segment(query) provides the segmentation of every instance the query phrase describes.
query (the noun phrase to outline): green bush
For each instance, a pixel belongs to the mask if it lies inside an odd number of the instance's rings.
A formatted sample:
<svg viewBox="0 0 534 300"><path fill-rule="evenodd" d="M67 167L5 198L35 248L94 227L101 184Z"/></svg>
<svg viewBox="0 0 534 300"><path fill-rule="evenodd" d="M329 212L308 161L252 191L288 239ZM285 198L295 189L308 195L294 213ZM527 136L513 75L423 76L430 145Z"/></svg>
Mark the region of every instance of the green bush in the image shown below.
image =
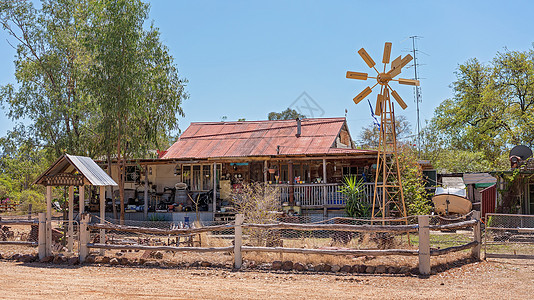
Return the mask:
<svg viewBox="0 0 534 300"><path fill-rule="evenodd" d="M356 176L346 176L343 180L343 185L340 190L341 193L346 196L346 203L345 210L346 214L350 217L361 218L367 218L371 216L371 211L370 207L367 202L364 201L366 196L363 189L364 184L362 180L357 180Z"/></svg>
<svg viewBox="0 0 534 300"><path fill-rule="evenodd" d="M33 190L25 190L18 194L17 200L20 204L18 210L25 212L29 210L29 204L32 204L32 212L42 212L46 211L46 202L44 194L40 192Z"/></svg>

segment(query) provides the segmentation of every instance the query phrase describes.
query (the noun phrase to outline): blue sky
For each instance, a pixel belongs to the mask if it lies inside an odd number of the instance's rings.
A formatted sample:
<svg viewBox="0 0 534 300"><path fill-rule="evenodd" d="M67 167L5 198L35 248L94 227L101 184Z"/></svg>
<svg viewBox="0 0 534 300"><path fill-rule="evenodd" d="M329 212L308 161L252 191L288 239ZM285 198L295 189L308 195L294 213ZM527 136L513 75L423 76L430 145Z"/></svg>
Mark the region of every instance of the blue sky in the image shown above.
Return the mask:
<svg viewBox="0 0 534 300"><path fill-rule="evenodd" d="M445 99L452 97L450 85L455 79L454 73L458 65L473 57L489 63L496 53L505 49L524 51L530 49L534 38L532 34L534 2L529 1L206 1L151 1L150 18L161 31L163 42L169 47L182 76L189 80L187 88L190 98L182 105L187 117L180 119L180 127L183 131L192 121L220 121L224 115L229 121L241 118L252 120L266 119L269 112L285 110L305 91L324 111L323 117L344 116L346 108L349 130L356 141L362 127L373 123L367 103L354 104L351 99L370 83L346 79L345 71L371 71L356 52L363 46L376 61L380 61L385 41L393 42L392 57L406 55L411 48L410 36L421 36L417 46L423 53L419 55L422 96L421 119L430 119L436 106ZM0 84L15 83L13 62L15 51L7 44L5 32L0 32ZM415 127L416 113L412 87L396 85L396 89L408 104L408 108L402 112ZM4 135L13 125L2 110L0 114L0 135ZM413 69L406 69L399 77L413 78ZM369 97L374 105L376 91Z"/></svg>

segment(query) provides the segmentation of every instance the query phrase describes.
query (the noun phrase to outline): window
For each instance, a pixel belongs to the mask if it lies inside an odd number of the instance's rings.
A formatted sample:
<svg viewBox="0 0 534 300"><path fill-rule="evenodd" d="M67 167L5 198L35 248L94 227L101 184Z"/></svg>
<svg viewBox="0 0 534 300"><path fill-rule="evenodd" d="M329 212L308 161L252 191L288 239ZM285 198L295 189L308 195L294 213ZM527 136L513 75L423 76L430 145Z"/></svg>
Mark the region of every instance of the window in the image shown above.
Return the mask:
<svg viewBox="0 0 534 300"><path fill-rule="evenodd" d="M212 187L212 180L213 180L211 176L211 166L209 165L203 165L202 168L202 189L205 190L210 190Z"/></svg>
<svg viewBox="0 0 534 300"><path fill-rule="evenodd" d="M126 166L125 182L131 183L135 182L139 182L140 176L140 171L139 167L135 166Z"/></svg>
<svg viewBox="0 0 534 300"><path fill-rule="evenodd" d="M201 166L199 165L193 165L192 176L191 190L197 191L201 190L201 183L202 185L201 176Z"/></svg>
<svg viewBox="0 0 534 300"><path fill-rule="evenodd" d="M182 174L182 181L187 184L188 188L191 188L191 166L185 166L184 164Z"/></svg>

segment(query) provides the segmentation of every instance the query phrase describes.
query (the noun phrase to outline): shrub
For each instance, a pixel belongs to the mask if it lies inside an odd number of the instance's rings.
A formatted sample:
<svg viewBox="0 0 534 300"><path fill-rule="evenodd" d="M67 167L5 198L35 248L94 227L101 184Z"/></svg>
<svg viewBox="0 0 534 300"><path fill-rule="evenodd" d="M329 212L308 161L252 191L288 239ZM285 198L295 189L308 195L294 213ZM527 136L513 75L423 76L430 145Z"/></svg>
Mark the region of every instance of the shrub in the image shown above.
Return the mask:
<svg viewBox="0 0 534 300"><path fill-rule="evenodd" d="M232 192L231 197L237 212L244 215L246 221L251 223L262 224L271 223L277 220L277 213L280 209L279 197L280 195L279 190L273 187L260 183L250 183L243 186L241 190L236 190ZM265 245L268 240L272 237L272 233L267 230L259 229L250 229L246 231L254 245Z"/></svg>
<svg viewBox="0 0 534 300"><path fill-rule="evenodd" d="M21 192L18 196L18 200L20 204L18 210L25 212L29 210L29 204L32 204L32 212L42 212L46 211L46 203L45 196L41 193L37 191L28 189Z"/></svg>
<svg viewBox="0 0 534 300"><path fill-rule="evenodd" d="M363 189L364 184L362 180L357 180L356 176L346 176L343 180L343 185L339 191L347 198L346 201L345 212L349 217L362 218L367 218L371 216L371 209L369 205L365 200L366 196Z"/></svg>

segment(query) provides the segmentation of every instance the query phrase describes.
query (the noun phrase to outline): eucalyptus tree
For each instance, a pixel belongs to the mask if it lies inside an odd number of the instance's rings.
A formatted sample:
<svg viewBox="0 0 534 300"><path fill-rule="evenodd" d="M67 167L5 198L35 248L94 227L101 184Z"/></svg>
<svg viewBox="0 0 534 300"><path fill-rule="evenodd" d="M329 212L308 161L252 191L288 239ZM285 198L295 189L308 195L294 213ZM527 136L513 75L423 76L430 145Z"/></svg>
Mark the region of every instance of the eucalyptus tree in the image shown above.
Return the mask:
<svg viewBox="0 0 534 300"><path fill-rule="evenodd" d="M85 45L94 55L95 63L90 66L87 84L91 97L95 102L101 116L98 121L97 131L103 134L101 145L107 153L114 153L118 162L117 166L119 177L120 204L121 212L120 219L124 221L124 201L125 159L145 156L149 148L158 147L159 141L171 131L178 128L177 116L184 116L180 105L187 96L184 90L186 80L180 78L176 67L167 47L161 43L159 29L146 23L150 6L138 0L131 1L119 0L117 1L90 1L90 15L88 20L91 24Z"/></svg>
<svg viewBox="0 0 534 300"><path fill-rule="evenodd" d="M460 65L456 73L457 79L452 85L454 96L443 101L436 109L433 117L430 121L427 132L433 141L430 145L429 152L436 152L439 148L442 157L462 157L466 159L472 157L481 163L466 168L472 171L473 167L488 170L502 168L507 165L506 159L507 151L514 145L522 144L532 147L534 142L534 52L532 49L527 51L505 51L496 55L492 62L484 64L476 59L471 59ZM453 151L448 154L442 151ZM455 169L461 171L461 167Z"/></svg>
<svg viewBox="0 0 534 300"><path fill-rule="evenodd" d="M0 23L5 31L11 36L10 45L16 49L15 70L16 84L6 84L0 88L0 101L8 110L8 116L13 120L28 120L27 130L51 156L58 156L65 152L76 154L89 154L85 136L88 132L84 122L91 113L88 111L91 106L84 94L84 90L79 84L91 59L81 42L87 18L86 1L58 0L43 1L41 10L36 9L30 1L5 0L0 3Z"/></svg>

